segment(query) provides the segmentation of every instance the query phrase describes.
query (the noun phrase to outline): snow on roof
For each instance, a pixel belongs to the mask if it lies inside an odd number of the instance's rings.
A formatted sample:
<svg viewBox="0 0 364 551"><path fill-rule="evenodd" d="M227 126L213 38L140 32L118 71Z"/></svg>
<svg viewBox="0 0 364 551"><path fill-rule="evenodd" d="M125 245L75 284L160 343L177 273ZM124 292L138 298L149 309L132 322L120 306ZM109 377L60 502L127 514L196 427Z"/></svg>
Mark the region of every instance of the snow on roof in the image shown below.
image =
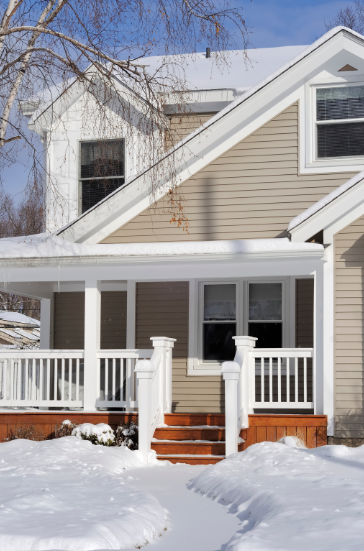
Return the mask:
<svg viewBox="0 0 364 551"><path fill-rule="evenodd" d="M16 328L16 333L17 333L23 337L24 337L30 340L39 341L39 337L36 336L29 332L23 330L19 328Z"/></svg>
<svg viewBox="0 0 364 551"><path fill-rule="evenodd" d="M109 244L87 244L73 243L51 234L45 233L26 237L12 237L0 239L0 259L42 258L101 257L168 256L195 255L265 253L274 252L280 253L305 251L310 252L317 252L322 249L322 245L305 243L291 243L287 238L267 239L180 242Z"/></svg>
<svg viewBox="0 0 364 551"><path fill-rule="evenodd" d="M172 71L183 80L186 79L187 83L192 85L193 89L200 90L222 89L229 88L247 90L275 71L302 52L307 46L297 46L291 46L253 49L241 50L233 50L225 52L227 63L220 68L214 61L215 52L211 52L211 59L206 58L206 53L202 53L166 56L153 56L144 58L138 62L148 65L146 69L149 73L153 74L163 65L162 73L167 74ZM248 54L248 61L245 59Z"/></svg>
<svg viewBox="0 0 364 551"><path fill-rule="evenodd" d="M0 333L4 333L12 337L12 338L21 339L22 337L22 336L18 334L14 331L10 330L11 329L0 328Z"/></svg>
<svg viewBox="0 0 364 551"><path fill-rule="evenodd" d="M354 186L359 183L364 179L364 171L362 171L356 175L333 191L329 194L301 213L292 219L288 227L288 231L292 230L299 225L332 202Z"/></svg>
<svg viewBox="0 0 364 551"><path fill-rule="evenodd" d="M35 325L40 326L40 321L25 315L18 312L4 311L0 311L0 324L2 320L3 321L6 321L14 323L18 323Z"/></svg>

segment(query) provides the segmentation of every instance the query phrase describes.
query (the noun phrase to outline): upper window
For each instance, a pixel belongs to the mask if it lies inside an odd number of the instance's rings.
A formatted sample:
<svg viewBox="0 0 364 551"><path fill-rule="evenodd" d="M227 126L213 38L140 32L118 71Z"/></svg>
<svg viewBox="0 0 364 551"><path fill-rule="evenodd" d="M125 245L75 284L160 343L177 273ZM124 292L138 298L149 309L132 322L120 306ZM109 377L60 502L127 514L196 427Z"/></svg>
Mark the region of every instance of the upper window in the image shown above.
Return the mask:
<svg viewBox="0 0 364 551"><path fill-rule="evenodd" d="M204 284L203 303L203 361L212 361L220 362L233 360L235 355L235 343L232 337L237 335L236 328L236 284Z"/></svg>
<svg viewBox="0 0 364 551"><path fill-rule="evenodd" d="M257 337L256 348L282 348L282 283L249 283L249 313L248 330L249 336Z"/></svg>
<svg viewBox="0 0 364 551"><path fill-rule="evenodd" d="M126 182L125 181L125 142L122 138L121 140L115 140L84 142L81 143L80 184L81 208L82 213L86 211Z"/></svg>
<svg viewBox="0 0 364 551"><path fill-rule="evenodd" d="M319 88L316 90L317 138L317 158L364 156L364 86L348 86L346 87Z"/></svg>

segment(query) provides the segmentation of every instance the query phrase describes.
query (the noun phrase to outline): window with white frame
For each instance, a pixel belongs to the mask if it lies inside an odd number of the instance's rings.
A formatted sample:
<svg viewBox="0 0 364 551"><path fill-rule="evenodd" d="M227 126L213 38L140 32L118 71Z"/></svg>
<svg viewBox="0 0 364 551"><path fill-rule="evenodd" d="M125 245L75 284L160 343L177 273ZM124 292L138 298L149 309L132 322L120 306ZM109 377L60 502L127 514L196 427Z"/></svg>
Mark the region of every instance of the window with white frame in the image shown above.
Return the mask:
<svg viewBox="0 0 364 551"><path fill-rule="evenodd" d="M235 355L235 343L232 337L237 335L236 300L236 285L231 283L221 284L215 284L203 283L203 306L202 329L202 358L203 362L219 362L233 360Z"/></svg>
<svg viewBox="0 0 364 551"><path fill-rule="evenodd" d="M317 159L321 159L337 157L347 157L364 156L364 85L356 85L354 86L343 86L319 88L316 89L316 135Z"/></svg>
<svg viewBox="0 0 364 551"><path fill-rule="evenodd" d="M125 183L125 139L109 140L81 142L80 161L80 210L82 214Z"/></svg>
<svg viewBox="0 0 364 551"><path fill-rule="evenodd" d="M282 283L249 283L248 288L248 334L253 337L257 337L256 348L278 348L282 347L283 328L282 287Z"/></svg>

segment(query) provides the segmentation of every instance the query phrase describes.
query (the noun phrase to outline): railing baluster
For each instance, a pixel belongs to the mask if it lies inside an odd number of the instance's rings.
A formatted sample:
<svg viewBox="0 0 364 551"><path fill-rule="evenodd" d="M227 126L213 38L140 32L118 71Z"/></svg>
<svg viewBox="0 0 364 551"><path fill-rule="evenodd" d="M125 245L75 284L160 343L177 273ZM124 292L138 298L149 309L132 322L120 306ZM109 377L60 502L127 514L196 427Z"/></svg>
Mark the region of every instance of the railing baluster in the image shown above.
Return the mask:
<svg viewBox="0 0 364 551"><path fill-rule="evenodd" d="M263 402L265 401L264 390L264 358L261 358L261 400L259 401Z"/></svg>
<svg viewBox="0 0 364 551"><path fill-rule="evenodd" d="M124 401L124 370L126 374L126 360L124 359L120 359L120 384L119 382L120 390L120 401Z"/></svg>
<svg viewBox="0 0 364 551"><path fill-rule="evenodd" d="M255 403L256 399L256 358L252 358L252 378L251 376L252 384L252 398Z"/></svg>
<svg viewBox="0 0 364 551"><path fill-rule="evenodd" d="M61 367L61 400L64 401L64 394L65 372L65 360L66 359L62 358Z"/></svg>
<svg viewBox="0 0 364 551"><path fill-rule="evenodd" d="M47 387L46 398L48 402L50 399L50 389L51 385L50 370L50 358L47 358L47 369L46 367L47 373L47 384L46 389Z"/></svg>
<svg viewBox="0 0 364 551"><path fill-rule="evenodd" d="M305 356L304 361L304 403L308 402L307 401L307 359Z"/></svg>
<svg viewBox="0 0 364 551"><path fill-rule="evenodd" d="M31 384L32 389L32 393L31 400L34 401L36 400L36 362L35 358L33 358L32 363L32 386Z"/></svg>
<svg viewBox="0 0 364 551"><path fill-rule="evenodd" d="M43 399L43 360L41 357L40 361L39 374L40 381L39 382L39 390L40 388L39 395L39 400L42 401Z"/></svg>
<svg viewBox="0 0 364 551"><path fill-rule="evenodd" d="M105 362L105 401L108 401L109 395L109 384L108 377L109 365L109 361L106 357Z"/></svg>
<svg viewBox="0 0 364 551"><path fill-rule="evenodd" d="M69 367L69 387L68 400L71 401L72 401L72 363L73 363L71 358L68 359Z"/></svg>
<svg viewBox="0 0 364 551"><path fill-rule="evenodd" d="M298 358L295 358L295 403L298 403Z"/></svg>
<svg viewBox="0 0 364 551"><path fill-rule="evenodd" d="M4 373L3 378L3 399L6 400L7 398L7 366L8 362L6 358L4 362L3 373Z"/></svg>
<svg viewBox="0 0 364 551"><path fill-rule="evenodd" d="M54 358L54 400L57 401L58 401L57 383L58 375L58 359L56 358Z"/></svg>
<svg viewBox="0 0 364 551"><path fill-rule="evenodd" d="M130 402L132 400L131 391L131 376L132 372L131 359L129 358L127 359L126 360L126 393L125 398L126 402Z"/></svg>
<svg viewBox="0 0 364 551"><path fill-rule="evenodd" d="M13 400L14 400L14 364L14 359L11 359L10 372L10 399Z"/></svg>
<svg viewBox="0 0 364 551"><path fill-rule="evenodd" d="M115 401L116 395L115 397L116 392L115 388L116 382L116 360L114 357L112 360L112 401L115 402Z"/></svg>
<svg viewBox="0 0 364 551"><path fill-rule="evenodd" d="M269 358L269 401L272 402L273 402L273 382L272 363L272 358Z"/></svg>
<svg viewBox="0 0 364 551"><path fill-rule="evenodd" d="M21 358L18 359L17 368L18 377L17 382L17 400L20 401L22 397L21 395L22 371L22 362Z"/></svg>
<svg viewBox="0 0 364 551"><path fill-rule="evenodd" d="M279 356L277 366L277 372L278 382L277 380L278 386L278 403L281 403L282 399L281 401L281 359Z"/></svg>
<svg viewBox="0 0 364 551"><path fill-rule="evenodd" d="M77 402L79 399L79 385L80 367L80 360L78 357L76 360L76 398L75 398Z"/></svg>
<svg viewBox="0 0 364 551"><path fill-rule="evenodd" d="M286 384L287 400L286 400L289 404L290 400L290 363L289 358L286 358Z"/></svg>
<svg viewBox="0 0 364 551"><path fill-rule="evenodd" d="M28 391L29 385L29 374L28 370L29 370L28 362L28 358L26 358L25 361L24 381L24 399L26 400L28 399L28 395L29 389Z"/></svg>

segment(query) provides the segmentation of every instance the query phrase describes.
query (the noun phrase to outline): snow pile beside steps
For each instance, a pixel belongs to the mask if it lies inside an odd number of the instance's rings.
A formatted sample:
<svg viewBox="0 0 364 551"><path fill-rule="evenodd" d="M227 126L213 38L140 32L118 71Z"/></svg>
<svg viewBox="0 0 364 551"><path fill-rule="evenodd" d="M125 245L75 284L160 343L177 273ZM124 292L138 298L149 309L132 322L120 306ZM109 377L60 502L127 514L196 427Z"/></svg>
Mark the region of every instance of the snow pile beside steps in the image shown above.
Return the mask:
<svg viewBox="0 0 364 551"><path fill-rule="evenodd" d="M314 449L299 448L293 438L287 437L280 443L265 442L251 446L244 452L234 454L225 460L208 468L193 480L189 488L231 507L231 512L237 512L243 526L227 544L226 551L306 551L311 548L317 551L358 551L364 549L364 446L349 449L345 446L326 446Z"/></svg>
<svg viewBox="0 0 364 551"><path fill-rule="evenodd" d="M125 470L142 466L141 453L122 447L95 446L90 442L71 437L65 437L56 440L39 442L20 440L0 444L0 551L16 551L61 549L82 551L96 549L128 549L144 546L160 535L168 524L166 511L153 496L133 487ZM151 457L151 463L157 461Z"/></svg>

